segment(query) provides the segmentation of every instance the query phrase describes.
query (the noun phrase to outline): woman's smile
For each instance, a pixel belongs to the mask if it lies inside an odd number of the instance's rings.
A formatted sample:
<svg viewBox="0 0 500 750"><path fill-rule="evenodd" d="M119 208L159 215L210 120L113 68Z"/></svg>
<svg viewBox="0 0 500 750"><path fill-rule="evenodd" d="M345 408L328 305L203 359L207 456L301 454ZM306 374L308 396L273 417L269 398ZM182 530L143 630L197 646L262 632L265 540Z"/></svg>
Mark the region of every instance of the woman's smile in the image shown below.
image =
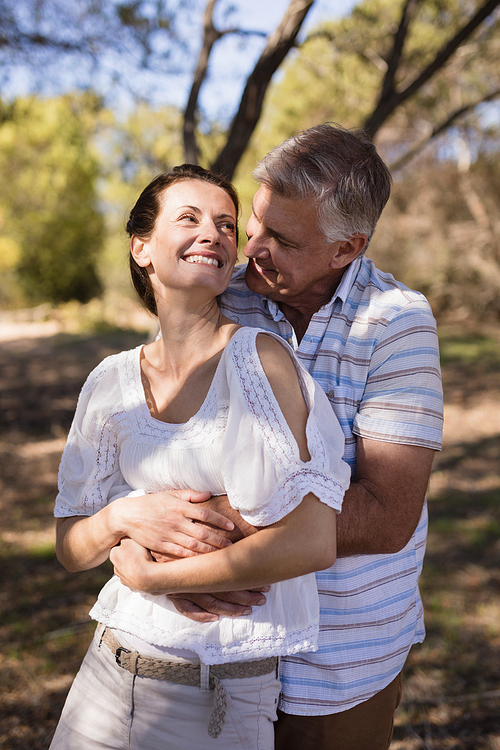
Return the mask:
<svg viewBox="0 0 500 750"><path fill-rule="evenodd" d="M218 268L222 268L223 264L222 260L217 256L213 255L199 254L194 254L192 255L185 255L182 259L189 263L207 265L214 266Z"/></svg>

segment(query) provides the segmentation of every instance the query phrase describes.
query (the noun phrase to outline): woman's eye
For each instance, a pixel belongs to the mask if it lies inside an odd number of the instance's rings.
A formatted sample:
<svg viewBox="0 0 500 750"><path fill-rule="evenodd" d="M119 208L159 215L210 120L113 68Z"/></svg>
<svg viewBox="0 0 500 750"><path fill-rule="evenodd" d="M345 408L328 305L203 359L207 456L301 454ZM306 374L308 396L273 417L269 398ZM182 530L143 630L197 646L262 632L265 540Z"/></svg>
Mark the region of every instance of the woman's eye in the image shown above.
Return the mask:
<svg viewBox="0 0 500 750"><path fill-rule="evenodd" d="M196 221L196 217L190 214L184 214L179 217L180 220L184 220L194 222Z"/></svg>
<svg viewBox="0 0 500 750"><path fill-rule="evenodd" d="M230 232L235 232L236 226L233 222L224 222L221 226L222 228L227 230Z"/></svg>

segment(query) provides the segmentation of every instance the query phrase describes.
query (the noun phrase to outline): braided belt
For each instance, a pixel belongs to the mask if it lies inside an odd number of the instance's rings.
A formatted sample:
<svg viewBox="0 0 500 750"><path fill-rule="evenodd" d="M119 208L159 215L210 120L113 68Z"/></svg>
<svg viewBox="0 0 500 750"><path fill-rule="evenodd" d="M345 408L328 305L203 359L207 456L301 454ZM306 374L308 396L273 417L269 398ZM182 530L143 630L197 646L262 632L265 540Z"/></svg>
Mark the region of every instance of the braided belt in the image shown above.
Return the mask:
<svg viewBox="0 0 500 750"><path fill-rule="evenodd" d="M201 687L202 671L200 663L182 662L168 662L164 660L141 655L122 647L111 631L105 627L100 640L114 653L117 665L133 674L195 687ZM244 662L235 662L209 666L209 688L214 690L214 704L208 727L208 734L214 739L218 737L223 728L226 712L226 696L224 688L220 680L260 676L276 670L278 662L278 657L271 657L266 659Z"/></svg>

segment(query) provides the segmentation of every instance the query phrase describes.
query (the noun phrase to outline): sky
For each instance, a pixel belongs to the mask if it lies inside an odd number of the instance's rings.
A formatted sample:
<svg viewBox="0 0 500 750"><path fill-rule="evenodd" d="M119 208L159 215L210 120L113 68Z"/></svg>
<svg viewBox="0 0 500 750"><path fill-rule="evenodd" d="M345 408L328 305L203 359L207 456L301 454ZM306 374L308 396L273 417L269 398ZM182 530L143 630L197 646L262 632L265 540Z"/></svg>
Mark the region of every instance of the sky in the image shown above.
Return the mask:
<svg viewBox="0 0 500 750"><path fill-rule="evenodd" d="M77 65L68 60L66 64L60 62L49 72L42 65L29 68L19 66L9 71L10 80L0 81L2 95L8 99L34 92L50 96L75 88L91 86L105 96L107 103L120 115L126 116L136 104L136 98L116 81L116 71L125 72L132 92L145 95L152 106L174 105L182 109L186 104L201 43L203 10L207 0L192 0L192 5L198 8L197 12L185 12L176 19L184 37L190 40L190 49L187 58L173 57L177 71L167 76L149 73L131 67L127 70L127 55L120 56L111 50L105 57L101 56L99 67L91 70L90 63L80 59ZM265 37L226 35L213 48L208 75L200 93L199 106L208 121L218 120L224 126L230 122L240 97L246 78L253 68L266 42ZM214 13L217 28L235 27L268 33L276 28L291 0L218 0ZM300 32L299 40L324 19L336 19L350 12L358 0L315 0ZM234 8L229 15L223 15L229 6Z"/></svg>
<svg viewBox="0 0 500 750"><path fill-rule="evenodd" d="M244 56L238 48L241 42L236 36L223 38L214 49L211 64L211 75L201 93L200 100L201 106L210 119L225 119L224 110L238 99L238 94L246 77L250 73L262 50L265 42L262 38L254 37L249 42ZM276 28L289 4L289 0L240 0L237 4L238 10L231 19L233 24L246 29L268 31ZM308 14L300 32L299 40L322 21L326 19L333 20L348 14L356 4L356 0L316 0ZM228 61L232 61L232 65L228 70ZM278 70L276 76L281 75Z"/></svg>

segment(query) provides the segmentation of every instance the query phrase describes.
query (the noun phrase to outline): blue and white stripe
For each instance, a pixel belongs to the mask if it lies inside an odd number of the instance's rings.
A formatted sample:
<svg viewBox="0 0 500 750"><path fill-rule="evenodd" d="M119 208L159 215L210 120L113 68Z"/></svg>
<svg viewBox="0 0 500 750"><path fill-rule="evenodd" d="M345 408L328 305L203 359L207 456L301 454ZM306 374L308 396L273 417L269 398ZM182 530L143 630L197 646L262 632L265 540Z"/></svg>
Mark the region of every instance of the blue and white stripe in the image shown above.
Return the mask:
<svg viewBox="0 0 500 750"><path fill-rule="evenodd" d="M275 303L250 292L244 282L244 268L238 268L229 289L221 299L221 309L231 318L245 325L256 326L279 334L293 346L302 364L320 384L327 395L343 429L346 441L344 457L354 473L356 462L356 436L377 440L440 449L442 436L442 395L436 327L430 307L424 297L377 270L372 261L362 258L354 262L345 274L332 300L314 315L300 345L291 326ZM374 695L390 683L401 670L411 645L424 639L423 609L418 589L418 580L422 567L427 531L427 510L425 506L418 526L408 545L399 553L388 555L363 555L338 559L332 568L316 573L321 611L319 646L317 653L288 657L282 661L283 690L280 707L286 712L304 715L322 715L346 710Z"/></svg>

